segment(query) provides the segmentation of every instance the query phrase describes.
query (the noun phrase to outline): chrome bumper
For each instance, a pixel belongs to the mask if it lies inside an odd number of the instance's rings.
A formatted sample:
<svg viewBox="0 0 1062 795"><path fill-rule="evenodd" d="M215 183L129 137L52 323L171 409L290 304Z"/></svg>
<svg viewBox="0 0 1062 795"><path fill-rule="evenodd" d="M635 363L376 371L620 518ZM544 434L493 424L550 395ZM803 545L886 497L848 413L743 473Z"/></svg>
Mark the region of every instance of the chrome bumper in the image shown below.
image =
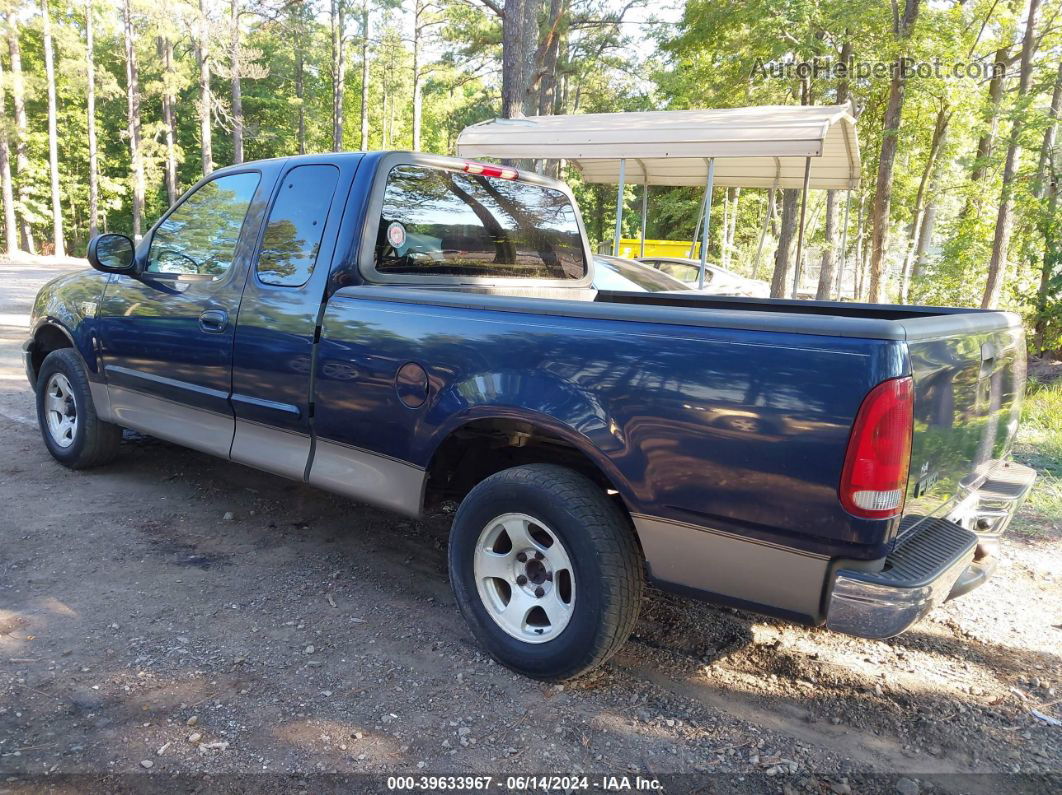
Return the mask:
<svg viewBox="0 0 1062 795"><path fill-rule="evenodd" d="M985 555L994 556L998 554L1001 537L1026 499L1036 479L1036 473L1033 469L1014 462L1003 462L977 489L969 490L948 517L952 521L976 533L978 537L980 549L979 559Z"/></svg>
<svg viewBox="0 0 1062 795"><path fill-rule="evenodd" d="M862 637L885 638L900 634L944 601L964 595L983 584L997 567L1000 538L1027 496L1037 474L1031 468L1008 462L998 467L978 489L969 491L948 518L931 518L921 521L917 529L900 540L879 571L841 569L836 572L828 605L826 626L833 630Z"/></svg>

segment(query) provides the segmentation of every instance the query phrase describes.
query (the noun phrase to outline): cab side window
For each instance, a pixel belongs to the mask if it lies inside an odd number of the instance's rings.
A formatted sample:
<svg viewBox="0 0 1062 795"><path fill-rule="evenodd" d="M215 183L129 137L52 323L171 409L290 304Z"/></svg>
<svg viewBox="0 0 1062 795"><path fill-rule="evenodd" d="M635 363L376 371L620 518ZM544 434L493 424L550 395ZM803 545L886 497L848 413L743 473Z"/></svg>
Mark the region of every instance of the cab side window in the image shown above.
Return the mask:
<svg viewBox="0 0 1062 795"><path fill-rule="evenodd" d="M231 267L246 214L260 179L258 173L241 173L219 177L204 184L184 200L156 229L149 248L147 272L210 275L218 279Z"/></svg>
<svg viewBox="0 0 1062 795"><path fill-rule="evenodd" d="M280 286L301 286L309 279L316 262L326 221L339 177L339 169L330 165L309 165L293 168L284 178L267 222L257 265L258 278L265 284Z"/></svg>

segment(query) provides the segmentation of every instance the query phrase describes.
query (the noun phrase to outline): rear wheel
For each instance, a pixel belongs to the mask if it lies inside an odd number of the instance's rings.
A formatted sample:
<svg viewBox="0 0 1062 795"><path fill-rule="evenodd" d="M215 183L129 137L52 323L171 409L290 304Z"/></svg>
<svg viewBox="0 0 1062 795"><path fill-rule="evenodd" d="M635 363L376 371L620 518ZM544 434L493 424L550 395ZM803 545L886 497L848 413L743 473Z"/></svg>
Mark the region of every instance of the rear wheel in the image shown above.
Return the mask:
<svg viewBox="0 0 1062 795"><path fill-rule="evenodd" d="M116 457L121 440L122 432L120 427L100 420L96 414L86 374L79 355L73 349L65 348L49 353L42 364L36 382L36 404L38 420L44 442L50 453L58 462L72 469L88 468L108 463Z"/></svg>
<svg viewBox="0 0 1062 795"><path fill-rule="evenodd" d="M459 607L476 637L498 661L523 674L545 680L565 680L595 668L612 656L629 636L637 618L643 584L642 561L626 517L597 484L577 472L556 465L538 464L507 469L482 481L465 497L454 520L449 549L450 578Z"/></svg>

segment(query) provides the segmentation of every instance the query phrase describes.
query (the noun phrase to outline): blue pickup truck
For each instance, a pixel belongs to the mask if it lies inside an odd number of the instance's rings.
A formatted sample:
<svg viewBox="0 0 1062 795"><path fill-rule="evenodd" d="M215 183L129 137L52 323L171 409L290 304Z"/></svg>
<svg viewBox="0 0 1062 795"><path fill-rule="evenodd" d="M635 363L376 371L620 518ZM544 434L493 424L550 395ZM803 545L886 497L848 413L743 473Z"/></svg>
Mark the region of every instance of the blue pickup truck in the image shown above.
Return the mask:
<svg viewBox="0 0 1062 795"><path fill-rule="evenodd" d="M57 278L40 290L24 350L44 443L58 463L75 468L102 465L117 455L123 426L415 517L445 500L459 500L449 541L449 573L458 606L478 640L501 662L531 677L559 681L608 660L635 625L644 582L704 599L859 636L883 638L902 632L935 606L984 583L998 561L1000 538L1032 483L1034 471L1006 460L1018 423L1025 372L1023 331L1015 316L993 311L712 297L697 293L608 291L593 288L593 257L572 195L565 184L510 168L422 154L382 152L305 156L242 164L215 172L190 189L138 243L109 233L90 242L91 269Z"/></svg>

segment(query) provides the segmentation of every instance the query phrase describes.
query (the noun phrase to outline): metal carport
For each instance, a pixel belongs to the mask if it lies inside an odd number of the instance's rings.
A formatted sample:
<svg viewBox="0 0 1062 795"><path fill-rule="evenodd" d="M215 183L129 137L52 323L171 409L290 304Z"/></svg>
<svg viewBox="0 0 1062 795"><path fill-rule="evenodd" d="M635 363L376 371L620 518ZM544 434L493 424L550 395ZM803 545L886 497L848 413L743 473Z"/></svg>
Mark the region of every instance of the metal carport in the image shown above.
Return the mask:
<svg viewBox="0 0 1062 795"><path fill-rule="evenodd" d="M847 104L836 106L766 106L738 108L546 116L491 120L467 127L459 135L456 146L457 156L520 160L563 159L576 168L586 182L618 184L614 253L618 253L625 183L643 184L641 235L644 247L648 186L706 186L698 221L702 241L707 241L710 222L711 190L716 187L803 188L796 262L802 257L807 188L849 190L859 184L860 160L852 107ZM708 244L700 245L702 285Z"/></svg>

